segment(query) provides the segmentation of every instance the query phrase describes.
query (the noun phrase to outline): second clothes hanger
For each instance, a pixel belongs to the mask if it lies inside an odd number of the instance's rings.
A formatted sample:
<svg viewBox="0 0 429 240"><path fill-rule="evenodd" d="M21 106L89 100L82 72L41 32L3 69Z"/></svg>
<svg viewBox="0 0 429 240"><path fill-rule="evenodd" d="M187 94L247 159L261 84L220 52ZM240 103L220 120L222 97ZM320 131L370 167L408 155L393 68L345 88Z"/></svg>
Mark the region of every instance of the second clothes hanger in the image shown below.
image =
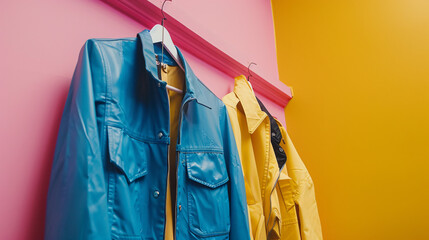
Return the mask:
<svg viewBox="0 0 429 240"><path fill-rule="evenodd" d="M253 93L254 93L253 87L250 81L250 78L252 75L250 71L250 67L252 64L257 65L256 63L252 62L248 65L248 73L247 80L250 87Z"/></svg>

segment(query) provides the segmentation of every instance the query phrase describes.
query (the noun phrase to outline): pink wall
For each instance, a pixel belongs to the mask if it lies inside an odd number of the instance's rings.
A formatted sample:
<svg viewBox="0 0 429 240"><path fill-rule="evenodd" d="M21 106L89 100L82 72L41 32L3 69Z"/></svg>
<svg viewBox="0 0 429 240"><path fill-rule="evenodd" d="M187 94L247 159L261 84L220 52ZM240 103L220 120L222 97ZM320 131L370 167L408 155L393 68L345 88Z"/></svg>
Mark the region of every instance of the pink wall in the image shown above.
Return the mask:
<svg viewBox="0 0 429 240"><path fill-rule="evenodd" d="M103 38L130 37L145 28L102 2L93 0L55 1L51 0L31 1L0 1L0 108L1 112L0 119L0 189L1 193L0 212L0 238L9 240L42 239L43 233L45 204L50 170L60 118L79 51L86 39L98 37ZM237 1L233 7L231 1L224 0L212 5L206 5L195 0L189 1L167 3L166 10L193 30L244 64L253 61L259 63L253 70L278 85L277 67L275 58L274 35L269 1ZM187 58L196 73L220 98L232 89L233 83L232 79L185 52ZM266 104L275 115L284 121L283 109L265 100ZM205 16L208 21L198 21ZM160 6L159 1L150 1Z"/></svg>
<svg viewBox="0 0 429 240"><path fill-rule="evenodd" d="M246 66L251 62L257 63L257 66L252 65L252 69L264 78L273 83L278 82L278 77L273 20L272 15L270 0L220 0L212 1L190 0L184 1L174 0L165 4L164 10L186 25L186 26L223 51L227 53L241 63ZM157 6L161 6L163 0L148 0ZM168 20L165 25L168 27Z"/></svg>

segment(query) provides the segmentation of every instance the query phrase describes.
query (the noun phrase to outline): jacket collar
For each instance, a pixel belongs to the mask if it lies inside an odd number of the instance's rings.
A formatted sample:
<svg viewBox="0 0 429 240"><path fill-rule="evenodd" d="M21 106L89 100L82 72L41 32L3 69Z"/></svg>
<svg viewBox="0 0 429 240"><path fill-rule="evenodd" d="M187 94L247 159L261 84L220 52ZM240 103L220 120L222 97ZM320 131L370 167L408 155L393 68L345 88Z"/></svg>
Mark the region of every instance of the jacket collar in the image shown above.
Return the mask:
<svg viewBox="0 0 429 240"><path fill-rule="evenodd" d="M176 47L181 61L182 61L185 72L186 91L184 95L184 99L190 98L196 100L199 104L209 108L213 108L211 100L210 102L207 96L213 93L197 78L184 57L178 47ZM137 40L141 43L142 47L142 51L144 56L145 68L152 76L155 80L162 84L167 84L158 78L158 73L155 56L155 53L151 36L149 30L144 30L137 35Z"/></svg>
<svg viewBox="0 0 429 240"><path fill-rule="evenodd" d="M235 77L234 92L238 99L237 103L240 102L244 111L249 131L252 134L266 118L267 114L262 111L252 90L244 75L239 75L241 76Z"/></svg>

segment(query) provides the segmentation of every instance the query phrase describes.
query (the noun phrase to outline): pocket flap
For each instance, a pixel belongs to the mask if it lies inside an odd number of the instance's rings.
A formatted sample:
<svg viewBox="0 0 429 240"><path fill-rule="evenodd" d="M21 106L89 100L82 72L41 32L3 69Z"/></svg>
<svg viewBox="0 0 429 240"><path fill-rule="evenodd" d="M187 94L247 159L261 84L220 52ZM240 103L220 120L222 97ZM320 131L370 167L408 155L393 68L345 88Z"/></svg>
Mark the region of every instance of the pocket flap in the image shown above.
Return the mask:
<svg viewBox="0 0 429 240"><path fill-rule="evenodd" d="M192 153L186 154L187 162L187 170L189 179L209 187L212 188L216 188L226 183L229 179L227 171L223 154L217 153L203 152L205 153Z"/></svg>
<svg viewBox="0 0 429 240"><path fill-rule="evenodd" d="M110 161L120 169L127 178L128 182L132 182L143 176L147 174L147 159L148 149L147 143L138 140L124 133L123 129L115 127L108 126L108 145L109 149Z"/></svg>

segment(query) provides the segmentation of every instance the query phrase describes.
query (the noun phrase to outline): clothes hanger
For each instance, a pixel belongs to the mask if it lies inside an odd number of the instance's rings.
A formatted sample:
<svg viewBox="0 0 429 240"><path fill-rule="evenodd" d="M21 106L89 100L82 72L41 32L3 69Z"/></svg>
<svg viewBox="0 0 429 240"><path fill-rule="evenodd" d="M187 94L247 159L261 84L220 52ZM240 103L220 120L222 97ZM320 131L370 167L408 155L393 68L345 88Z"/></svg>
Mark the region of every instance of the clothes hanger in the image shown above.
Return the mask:
<svg viewBox="0 0 429 240"><path fill-rule="evenodd" d="M155 43L161 42L162 48L161 62L160 63L162 67L164 54L163 53L165 48L170 55L176 62L181 69L185 72L185 71L182 65L176 48L167 29L166 30L164 26L164 22L166 19L163 9L166 2L167 1L173 1L171 0L164 0L164 1L161 8L161 12L163 17L161 23L161 25L157 24L150 30L150 34L152 39L152 42ZM174 87L167 84L166 87L169 90L180 93L183 93L183 90ZM158 57L156 61L159 61Z"/></svg>
<svg viewBox="0 0 429 240"><path fill-rule="evenodd" d="M174 44L168 31L164 26L164 22L167 18L165 16L164 11L163 9L166 2L167 1L173 1L171 0L164 0L164 1L161 8L162 17L161 26L160 24L156 24L150 31L151 39L152 37L152 42L155 43L161 42L162 45L161 64L164 64L163 61L164 54L163 53L165 48L181 69L185 72L184 68L180 60L180 58L177 50ZM183 93L183 91L177 88L167 85L166 88L173 91L181 93Z"/></svg>
<svg viewBox="0 0 429 240"><path fill-rule="evenodd" d="M247 77L248 83L253 93L254 93L254 91L252 85L250 81L250 78L252 75L250 71L250 67L252 64L257 65L256 63L252 62L248 65L248 75Z"/></svg>

